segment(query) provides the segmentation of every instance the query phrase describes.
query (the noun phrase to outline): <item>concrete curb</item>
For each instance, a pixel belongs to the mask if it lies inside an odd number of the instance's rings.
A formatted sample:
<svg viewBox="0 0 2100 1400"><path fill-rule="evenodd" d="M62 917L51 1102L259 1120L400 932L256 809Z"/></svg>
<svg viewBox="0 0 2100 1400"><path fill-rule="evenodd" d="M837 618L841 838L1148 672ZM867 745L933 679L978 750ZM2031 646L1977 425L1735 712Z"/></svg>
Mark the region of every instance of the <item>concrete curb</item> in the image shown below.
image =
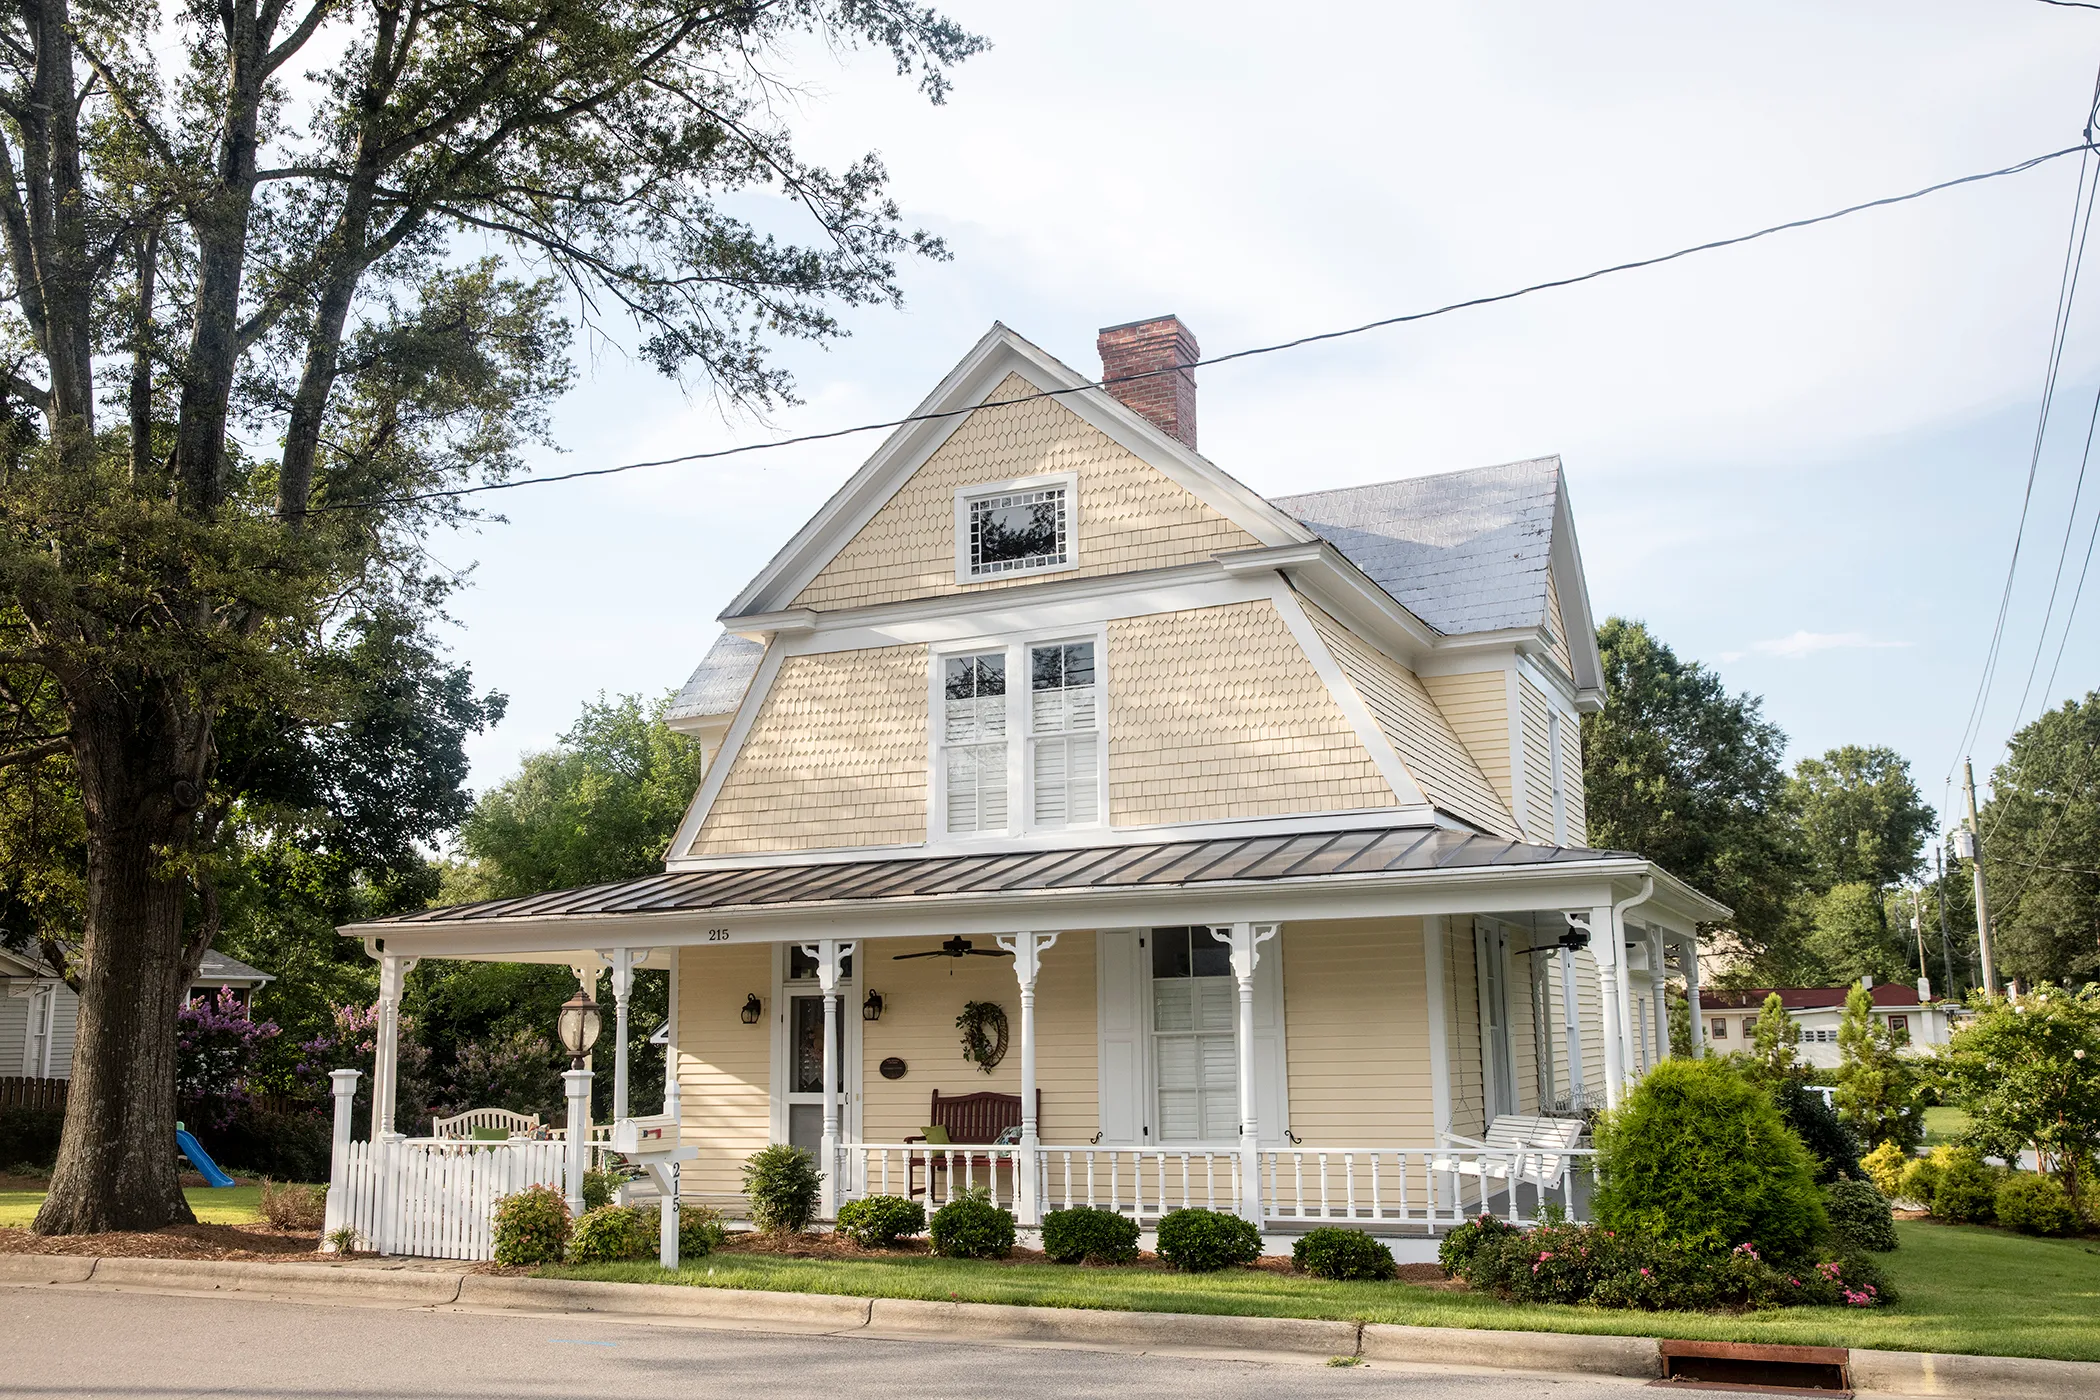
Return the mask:
<svg viewBox="0 0 2100 1400"><path fill-rule="evenodd" d="M1113 1349L1362 1357L1369 1361L1648 1378L1660 1375L1660 1341L1654 1338L1422 1327L1299 1319L1094 1310L460 1274L363 1266L0 1254L0 1286L106 1286L179 1293L228 1292L312 1302L594 1313L611 1317L683 1319L724 1326L918 1340L1033 1342ZM2100 1363L1853 1349L1848 1357L1856 1391L1996 1400L2089 1400L2100 1393Z"/></svg>
<svg viewBox="0 0 2100 1400"><path fill-rule="evenodd" d="M1659 1340L1655 1338L1425 1327L1366 1323L1362 1329L1360 1354L1366 1359L1423 1364L1448 1364L1533 1371L1570 1372L1653 1379L1662 1376Z"/></svg>

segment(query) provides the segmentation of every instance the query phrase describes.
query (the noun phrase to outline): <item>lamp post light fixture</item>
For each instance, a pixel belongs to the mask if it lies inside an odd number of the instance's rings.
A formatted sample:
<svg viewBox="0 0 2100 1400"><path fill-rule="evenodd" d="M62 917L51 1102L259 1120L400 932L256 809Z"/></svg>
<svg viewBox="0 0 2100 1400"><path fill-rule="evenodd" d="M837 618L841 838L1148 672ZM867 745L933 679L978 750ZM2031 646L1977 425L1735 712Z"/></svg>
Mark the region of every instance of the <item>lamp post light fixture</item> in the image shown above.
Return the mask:
<svg viewBox="0 0 2100 1400"><path fill-rule="evenodd" d="M884 1008L884 999L879 992L871 990L864 1001L862 1009L864 1021L871 1022L879 1021Z"/></svg>
<svg viewBox="0 0 2100 1400"><path fill-rule="evenodd" d="M597 1003L584 991L580 990L561 1007L558 1017L559 1037L564 1048L571 1056L573 1069L582 1069L586 1057L600 1034L602 1019Z"/></svg>
<svg viewBox="0 0 2100 1400"><path fill-rule="evenodd" d="M756 1025L763 1012L763 1006L757 993L750 993L740 1010L740 1019L744 1025Z"/></svg>

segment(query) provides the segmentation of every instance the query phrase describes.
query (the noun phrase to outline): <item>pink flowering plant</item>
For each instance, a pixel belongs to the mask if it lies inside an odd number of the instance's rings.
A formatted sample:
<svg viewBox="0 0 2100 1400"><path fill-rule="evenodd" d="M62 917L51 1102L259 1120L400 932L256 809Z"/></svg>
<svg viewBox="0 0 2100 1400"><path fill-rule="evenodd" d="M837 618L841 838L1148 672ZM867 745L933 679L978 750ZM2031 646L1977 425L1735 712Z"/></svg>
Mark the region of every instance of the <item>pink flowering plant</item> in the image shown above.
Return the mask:
<svg viewBox="0 0 2100 1400"><path fill-rule="evenodd" d="M1515 1301L1570 1304L1648 1311L1765 1308L1809 1305L1870 1307L1895 1300L1886 1279L1869 1259L1809 1256L1809 1261L1781 1266L1748 1242L1726 1251L1645 1235L1632 1235L1600 1226L1547 1222L1525 1231L1500 1236L1472 1251L1454 1272L1471 1286Z"/></svg>

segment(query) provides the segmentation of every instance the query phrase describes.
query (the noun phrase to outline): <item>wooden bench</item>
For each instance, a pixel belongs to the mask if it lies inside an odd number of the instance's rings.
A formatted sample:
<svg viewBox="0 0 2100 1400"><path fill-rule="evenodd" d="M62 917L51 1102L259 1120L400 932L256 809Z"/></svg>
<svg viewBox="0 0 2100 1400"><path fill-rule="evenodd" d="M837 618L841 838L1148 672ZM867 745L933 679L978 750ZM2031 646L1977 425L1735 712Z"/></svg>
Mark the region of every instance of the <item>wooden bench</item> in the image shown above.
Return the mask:
<svg viewBox="0 0 2100 1400"><path fill-rule="evenodd" d="M928 1125L946 1129L952 1146L993 1146L1002 1133L1022 1126L1022 1103L1020 1094L989 1091L945 1096L935 1088L929 1105ZM922 1194L916 1182L916 1154L907 1161L907 1195ZM946 1172L950 1158L928 1154L929 1189L932 1172ZM964 1154L972 1166L991 1168L995 1159L985 1154ZM923 1144L928 1141L922 1134L902 1138L905 1144ZM1041 1122L1041 1090L1037 1090L1036 1117ZM935 1153L941 1144L928 1144Z"/></svg>
<svg viewBox="0 0 2100 1400"><path fill-rule="evenodd" d="M510 1136L525 1136L540 1126L540 1117L497 1108L477 1108L444 1118L434 1118L431 1135L435 1138L467 1139L475 1136L475 1129L503 1129Z"/></svg>

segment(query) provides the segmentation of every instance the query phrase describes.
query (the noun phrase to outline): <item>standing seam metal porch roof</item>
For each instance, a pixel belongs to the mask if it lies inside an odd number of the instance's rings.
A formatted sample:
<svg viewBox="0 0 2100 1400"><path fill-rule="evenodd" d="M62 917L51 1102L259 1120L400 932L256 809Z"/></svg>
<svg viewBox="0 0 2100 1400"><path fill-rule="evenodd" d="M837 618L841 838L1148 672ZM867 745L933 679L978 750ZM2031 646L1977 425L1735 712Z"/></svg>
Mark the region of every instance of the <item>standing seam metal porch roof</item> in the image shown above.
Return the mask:
<svg viewBox="0 0 2100 1400"><path fill-rule="evenodd" d="M532 918L668 913L732 907L777 906L980 892L1039 892L1081 888L1160 888L1235 882L1476 868L1537 866L1640 857L1627 852L1540 845L1434 827L1379 828L1332 832L1227 837L1156 844L947 856L906 856L856 861L738 867L664 874L546 894L429 910L372 921L372 925L414 926Z"/></svg>

